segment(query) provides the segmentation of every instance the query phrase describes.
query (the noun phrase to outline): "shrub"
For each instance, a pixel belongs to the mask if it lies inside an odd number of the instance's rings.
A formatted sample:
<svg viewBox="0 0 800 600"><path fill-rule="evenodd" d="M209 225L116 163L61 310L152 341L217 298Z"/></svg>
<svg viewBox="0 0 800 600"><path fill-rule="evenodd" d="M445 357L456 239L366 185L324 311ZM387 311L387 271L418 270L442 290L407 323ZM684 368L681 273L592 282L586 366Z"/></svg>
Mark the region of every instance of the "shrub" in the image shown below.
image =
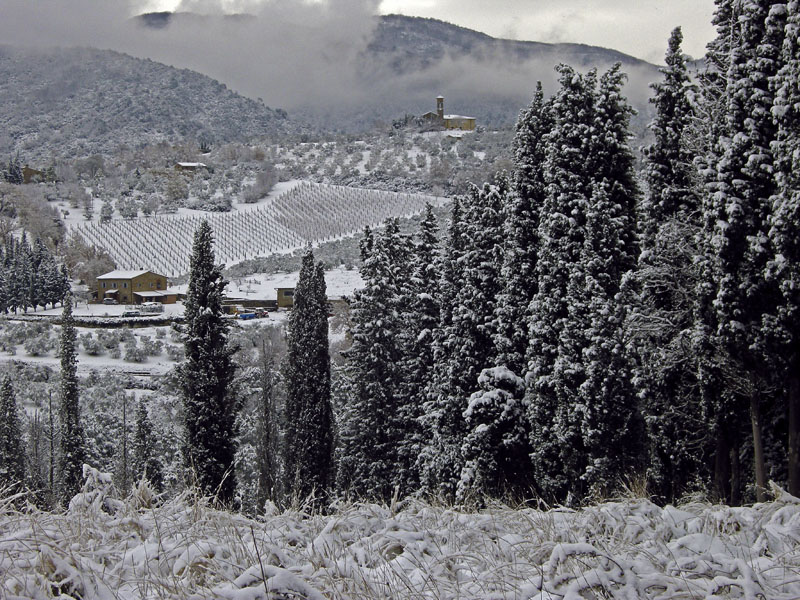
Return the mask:
<svg viewBox="0 0 800 600"><path fill-rule="evenodd" d="M181 362L184 358L184 347L177 345L168 345L166 348L167 355L169 359L175 362Z"/></svg>
<svg viewBox="0 0 800 600"><path fill-rule="evenodd" d="M91 333L87 333L80 336L79 339L86 353L91 356L97 356L103 353L104 348L100 341L94 338Z"/></svg>
<svg viewBox="0 0 800 600"><path fill-rule="evenodd" d="M31 356L41 356L48 353L52 346L49 333L42 333L42 334L26 339L24 343L24 347L27 353Z"/></svg>
<svg viewBox="0 0 800 600"><path fill-rule="evenodd" d="M131 362L140 363L146 361L147 355L144 348L137 346L135 339L125 342L125 351L124 360L127 362Z"/></svg>

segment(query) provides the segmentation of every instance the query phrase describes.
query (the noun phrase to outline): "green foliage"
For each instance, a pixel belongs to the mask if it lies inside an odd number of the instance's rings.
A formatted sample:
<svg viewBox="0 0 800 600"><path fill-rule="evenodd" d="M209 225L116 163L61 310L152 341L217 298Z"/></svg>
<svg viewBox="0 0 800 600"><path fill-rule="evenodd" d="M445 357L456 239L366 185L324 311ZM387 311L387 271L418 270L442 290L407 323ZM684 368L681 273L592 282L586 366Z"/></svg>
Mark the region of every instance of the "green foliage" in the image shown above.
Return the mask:
<svg viewBox="0 0 800 600"><path fill-rule="evenodd" d="M222 277L220 268L214 264L213 238L210 226L204 220L195 233L191 263L189 286L185 303L185 330L184 335L185 361L178 369L184 408L185 432L183 447L185 462L200 492L216 497L222 503L231 503L235 487L235 475L233 471L235 424L237 401L231 396L229 388L234 375L233 350L228 344L228 324L223 314L221 303L225 282Z"/></svg>
<svg viewBox="0 0 800 600"><path fill-rule="evenodd" d="M288 324L287 343L287 354L284 373L287 391L286 408L285 460L286 490L290 497L304 499L314 495L319 499L326 497L333 487L333 418L331 402L331 382L327 314L328 310L323 266L315 263L313 253L309 248L304 257L297 285L294 292L294 301Z"/></svg>

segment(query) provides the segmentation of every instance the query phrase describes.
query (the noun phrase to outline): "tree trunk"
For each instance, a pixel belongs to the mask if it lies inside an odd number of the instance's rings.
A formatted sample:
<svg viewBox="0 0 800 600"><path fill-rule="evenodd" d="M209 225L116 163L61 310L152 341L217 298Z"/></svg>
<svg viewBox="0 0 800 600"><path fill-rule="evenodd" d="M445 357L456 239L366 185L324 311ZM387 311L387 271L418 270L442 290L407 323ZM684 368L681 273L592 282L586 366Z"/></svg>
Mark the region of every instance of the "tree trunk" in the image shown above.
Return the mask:
<svg viewBox="0 0 800 600"><path fill-rule="evenodd" d="M758 502L766 502L766 471L762 435L762 428L758 392L754 390L750 395L750 411L753 440L754 463L756 490L756 498Z"/></svg>
<svg viewBox="0 0 800 600"><path fill-rule="evenodd" d="M789 378L788 417L788 475L789 493L800 498L800 376L798 372L800 360L794 360L795 368Z"/></svg>
<svg viewBox="0 0 800 600"><path fill-rule="evenodd" d="M716 499L721 502L728 502L730 497L730 469L731 465L730 456L730 448L724 428L720 425L717 434L714 475L714 486L716 494Z"/></svg>
<svg viewBox="0 0 800 600"><path fill-rule="evenodd" d="M741 505L741 480L740 457L740 444L737 442L731 449L730 455L731 467L731 488L729 500L729 504L732 506L737 506Z"/></svg>

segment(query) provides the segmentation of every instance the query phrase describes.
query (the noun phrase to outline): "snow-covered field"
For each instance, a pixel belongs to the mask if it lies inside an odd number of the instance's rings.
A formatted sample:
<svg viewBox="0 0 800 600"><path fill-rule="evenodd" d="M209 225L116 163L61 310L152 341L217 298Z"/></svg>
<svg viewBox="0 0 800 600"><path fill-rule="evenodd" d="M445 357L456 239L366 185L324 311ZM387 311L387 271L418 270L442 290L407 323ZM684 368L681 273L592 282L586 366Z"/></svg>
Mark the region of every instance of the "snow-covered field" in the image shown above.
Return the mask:
<svg viewBox="0 0 800 600"><path fill-rule="evenodd" d="M107 477L87 468L87 485L65 514L15 509L10 501L0 504L0 596L4 599L57 597L91 599L131 598L328 599L575 599L662 599L739 598L781 600L800 599L800 500L776 489L777 500L741 509L703 503L661 508L643 499L610 502L576 511L564 509L541 510L494 507L473 513L411 500L391 507L366 504L338 506L327 516L298 510L270 510L258 520L215 509L185 494L160 506L151 506L148 489L141 488L125 501L115 500Z"/></svg>
<svg viewBox="0 0 800 600"><path fill-rule="evenodd" d="M120 269L148 268L171 277L180 276L188 271L194 232L202 219L207 220L215 233L215 253L218 261L229 265L250 258L283 252L357 233L367 226L377 226L389 217L411 216L422 212L427 204L441 205L446 199L430 196L304 182L249 210L239 210L226 213L197 213L190 215L163 215L130 219L117 219L104 223L95 221L82 223L74 222L71 230L81 236L88 245L105 249Z"/></svg>
<svg viewBox="0 0 800 600"><path fill-rule="evenodd" d="M177 364L166 350L169 346L182 347L182 343L172 338L167 324L131 328L131 332L140 344L143 339L161 339L164 349L157 354L141 357L141 362L126 361L123 351L116 358L108 350L96 355L88 354L82 344L78 343L78 367L81 374L98 369L134 373L165 374ZM247 299L276 300L277 288L296 287L299 272L271 274L256 274L230 280L226 288L227 295ZM325 275L328 298L337 298L352 295L355 290L363 286L363 282L357 270L338 268L327 271ZM56 354L57 344L53 343L49 351L33 356L20 343L12 348L8 346L0 355L0 364L7 361L19 361L59 368L60 360ZM86 303L81 302L76 305L73 312L76 317L91 317L110 324L130 307L123 305L110 305ZM235 322L236 327L231 330L231 338L236 339L238 327L249 327L267 324L281 325L287 320L288 312L283 310L269 313L267 318ZM155 317L179 317L183 315L183 302L164 306L164 313L153 313ZM34 319L39 315L60 316L63 308L58 307L53 309L30 311L27 318ZM79 339L88 333L96 336L98 328L80 326L76 327ZM341 332L331 331L331 340L341 339ZM60 328L54 325L52 336L54 340ZM176 287L185 293L187 285ZM0 320L0 333L4 323ZM13 323L13 316L8 322Z"/></svg>

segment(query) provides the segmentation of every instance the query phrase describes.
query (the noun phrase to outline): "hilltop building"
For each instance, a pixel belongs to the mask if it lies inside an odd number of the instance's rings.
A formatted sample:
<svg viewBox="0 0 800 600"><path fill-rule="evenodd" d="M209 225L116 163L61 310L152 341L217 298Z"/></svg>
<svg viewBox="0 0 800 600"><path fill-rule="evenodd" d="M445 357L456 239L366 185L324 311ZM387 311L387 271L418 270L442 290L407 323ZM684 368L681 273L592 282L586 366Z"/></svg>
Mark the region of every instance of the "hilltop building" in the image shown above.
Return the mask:
<svg viewBox="0 0 800 600"><path fill-rule="evenodd" d="M447 130L452 130L473 131L476 125L476 121L475 117L451 114L444 114L444 97L439 95L436 99L436 112L430 111L423 114L422 117L423 121L431 125L439 126Z"/></svg>

